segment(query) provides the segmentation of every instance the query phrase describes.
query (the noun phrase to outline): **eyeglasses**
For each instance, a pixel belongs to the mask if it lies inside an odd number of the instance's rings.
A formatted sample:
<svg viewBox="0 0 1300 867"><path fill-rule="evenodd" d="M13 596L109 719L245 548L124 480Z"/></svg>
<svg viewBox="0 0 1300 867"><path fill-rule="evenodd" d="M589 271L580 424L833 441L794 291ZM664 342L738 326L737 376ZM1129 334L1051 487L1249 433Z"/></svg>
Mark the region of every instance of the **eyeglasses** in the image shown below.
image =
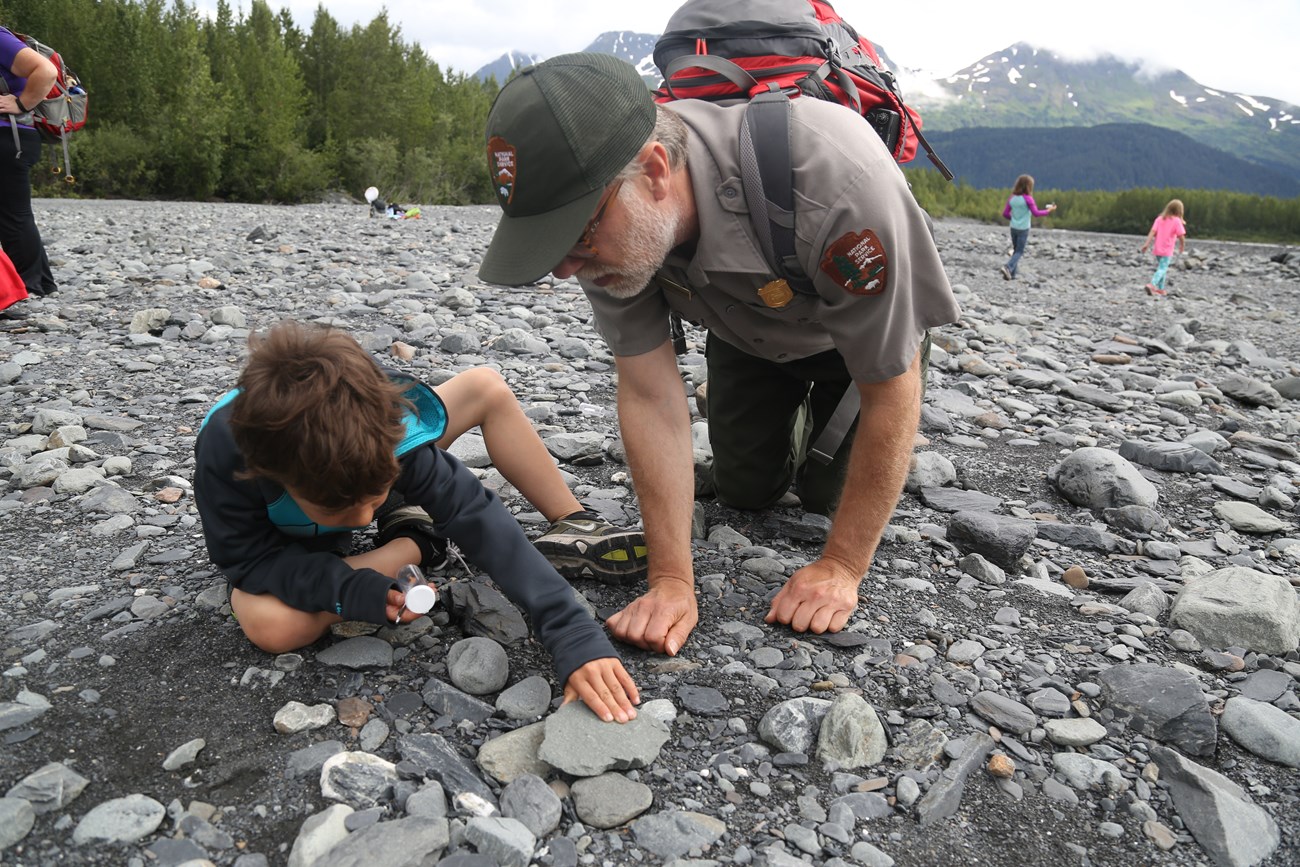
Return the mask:
<svg viewBox="0 0 1300 867"><path fill-rule="evenodd" d="M618 178L608 187L602 196L592 217L587 223L581 236L569 252L566 258L590 259L596 257L598 251L595 245L595 235L610 203L616 196L623 182L623 178Z"/></svg>

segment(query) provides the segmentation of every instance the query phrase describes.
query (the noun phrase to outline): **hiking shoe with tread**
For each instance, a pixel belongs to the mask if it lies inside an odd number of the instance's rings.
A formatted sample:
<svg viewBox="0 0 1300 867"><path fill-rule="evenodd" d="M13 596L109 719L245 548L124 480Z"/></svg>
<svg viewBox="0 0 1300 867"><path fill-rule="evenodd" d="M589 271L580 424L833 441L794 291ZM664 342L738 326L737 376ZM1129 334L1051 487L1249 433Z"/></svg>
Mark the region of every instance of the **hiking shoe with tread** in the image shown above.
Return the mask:
<svg viewBox="0 0 1300 867"><path fill-rule="evenodd" d="M1001 267L1000 272L1005 280L1012 280L1014 276L1006 265Z"/></svg>
<svg viewBox="0 0 1300 867"><path fill-rule="evenodd" d="M426 571L436 571L444 568L449 564L448 541L434 532L432 520L424 509L411 505L401 505L385 509L381 507L383 514L378 520L378 533L375 547L381 547L394 539L404 537L409 538L419 546L421 553L421 561L418 565Z"/></svg>
<svg viewBox="0 0 1300 867"><path fill-rule="evenodd" d="M648 560L644 534L641 529L624 529L616 527L598 513L588 510L581 510L557 520L534 544L564 578L590 578L607 584L622 585L643 579L648 571Z"/></svg>

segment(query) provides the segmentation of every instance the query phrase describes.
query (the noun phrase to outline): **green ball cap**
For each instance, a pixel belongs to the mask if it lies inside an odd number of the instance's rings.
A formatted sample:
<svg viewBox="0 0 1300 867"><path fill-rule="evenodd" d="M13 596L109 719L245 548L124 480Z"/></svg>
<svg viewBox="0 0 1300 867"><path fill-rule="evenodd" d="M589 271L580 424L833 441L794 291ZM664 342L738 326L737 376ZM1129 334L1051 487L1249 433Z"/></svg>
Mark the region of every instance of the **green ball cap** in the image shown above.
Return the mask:
<svg viewBox="0 0 1300 867"><path fill-rule="evenodd" d="M488 166L498 201L504 212L477 274L486 282L514 286L535 282L556 267L581 236L605 189L646 143L654 128L656 112L653 96L633 66L610 55L591 53L564 54L525 69L502 88L491 109L486 128Z"/></svg>

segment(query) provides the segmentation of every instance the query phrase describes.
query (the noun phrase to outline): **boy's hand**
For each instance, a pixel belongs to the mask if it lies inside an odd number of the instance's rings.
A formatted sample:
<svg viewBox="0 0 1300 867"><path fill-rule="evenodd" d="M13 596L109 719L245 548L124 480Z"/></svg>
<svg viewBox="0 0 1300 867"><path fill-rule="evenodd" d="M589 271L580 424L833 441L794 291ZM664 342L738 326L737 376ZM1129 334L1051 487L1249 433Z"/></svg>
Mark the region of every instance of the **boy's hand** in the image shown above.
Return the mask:
<svg viewBox="0 0 1300 867"><path fill-rule="evenodd" d="M576 669L569 677L564 687L564 704L580 698L596 716L606 722L615 721L624 723L636 717L637 713L633 705L639 703L639 691L619 659L610 657L593 660Z"/></svg>
<svg viewBox="0 0 1300 867"><path fill-rule="evenodd" d="M410 623L423 615L408 610L402 611L405 602L405 597L403 593L394 589L387 590L385 615L387 620L390 624L397 623ZM397 620L401 611L401 620Z"/></svg>

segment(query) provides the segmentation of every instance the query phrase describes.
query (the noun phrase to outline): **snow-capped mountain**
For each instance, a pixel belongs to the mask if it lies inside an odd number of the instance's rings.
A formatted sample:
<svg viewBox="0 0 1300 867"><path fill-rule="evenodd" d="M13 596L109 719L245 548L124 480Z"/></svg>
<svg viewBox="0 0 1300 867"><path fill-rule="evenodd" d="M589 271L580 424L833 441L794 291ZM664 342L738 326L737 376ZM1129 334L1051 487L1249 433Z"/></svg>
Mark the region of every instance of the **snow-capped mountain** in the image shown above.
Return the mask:
<svg viewBox="0 0 1300 867"><path fill-rule="evenodd" d="M477 78L485 81L493 76L499 84L505 82L513 72L519 69L539 62L545 59L544 55L526 53L513 50L478 69L474 74Z"/></svg>
<svg viewBox="0 0 1300 867"><path fill-rule="evenodd" d="M1090 126L1106 123L1144 123L1182 132L1196 141L1300 178L1300 108L1277 99L1207 87L1178 70L1150 70L1138 63L1110 56L1076 62L1020 42L933 83L934 87L907 94L909 101L923 112L927 129L949 130L967 127L1057 127Z"/></svg>
<svg viewBox="0 0 1300 867"><path fill-rule="evenodd" d="M1015 43L947 76L898 64L880 45L875 45L883 64L894 72L907 102L922 111L926 131L950 131L968 128L1090 127L1102 124L1145 124L1181 132L1197 142L1300 180L1300 107L1264 96L1236 93L1203 85L1178 70L1148 69L1138 62L1108 56L1079 62L1025 43ZM650 86L657 86L661 78L651 56L657 35L620 31L603 33L585 50L611 53L634 65ZM500 83L524 59L533 63L541 57L512 52L475 73L482 78L494 73Z"/></svg>

